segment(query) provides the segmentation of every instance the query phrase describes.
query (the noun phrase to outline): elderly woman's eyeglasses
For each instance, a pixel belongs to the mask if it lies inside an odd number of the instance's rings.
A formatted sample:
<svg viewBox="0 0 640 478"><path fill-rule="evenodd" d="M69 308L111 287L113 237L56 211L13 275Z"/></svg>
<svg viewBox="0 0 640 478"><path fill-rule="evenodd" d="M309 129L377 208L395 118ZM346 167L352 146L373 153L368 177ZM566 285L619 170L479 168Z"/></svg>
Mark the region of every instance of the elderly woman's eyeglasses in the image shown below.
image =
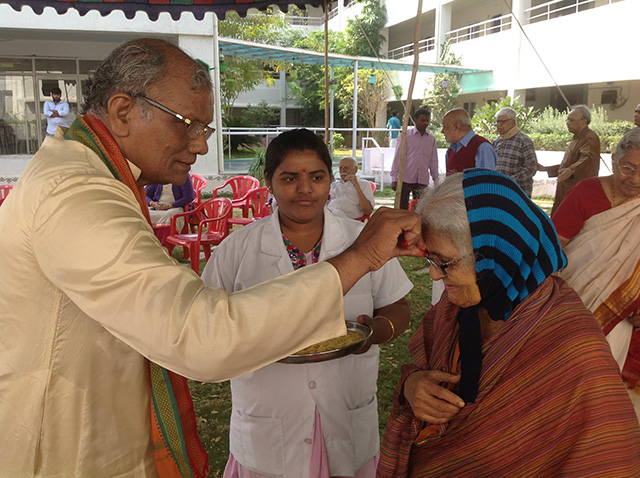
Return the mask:
<svg viewBox="0 0 640 478"><path fill-rule="evenodd" d="M473 255L473 252L471 252L462 256L458 258L444 263L440 263L428 256L425 257L430 264L435 267L445 276L447 275L446 269L450 267L461 261L467 257Z"/></svg>
<svg viewBox="0 0 640 478"><path fill-rule="evenodd" d="M143 100L155 107L175 117L184 122L187 126L187 136L192 139L196 139L203 135L204 135L205 140L208 140L215 130L215 128L187 118L177 113L161 104L142 95L137 95L131 95Z"/></svg>
<svg viewBox="0 0 640 478"><path fill-rule="evenodd" d="M637 169L627 165L623 165L618 167L619 172L621 176L626 177L628 177L636 175L638 173Z"/></svg>

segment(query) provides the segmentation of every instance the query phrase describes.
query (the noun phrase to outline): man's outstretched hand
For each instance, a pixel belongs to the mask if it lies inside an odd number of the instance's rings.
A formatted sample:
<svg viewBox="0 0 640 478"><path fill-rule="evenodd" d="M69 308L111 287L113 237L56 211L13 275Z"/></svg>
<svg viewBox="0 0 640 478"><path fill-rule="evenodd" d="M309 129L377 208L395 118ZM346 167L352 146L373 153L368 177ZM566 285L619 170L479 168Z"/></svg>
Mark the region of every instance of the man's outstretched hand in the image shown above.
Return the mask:
<svg viewBox="0 0 640 478"><path fill-rule="evenodd" d="M341 254L328 261L335 267L340 275L344 294L364 275L371 271L377 270L392 258L400 255L411 256L424 256L426 251L421 232L421 219L419 215L405 210L381 207L373 214L360 234L353 244Z"/></svg>

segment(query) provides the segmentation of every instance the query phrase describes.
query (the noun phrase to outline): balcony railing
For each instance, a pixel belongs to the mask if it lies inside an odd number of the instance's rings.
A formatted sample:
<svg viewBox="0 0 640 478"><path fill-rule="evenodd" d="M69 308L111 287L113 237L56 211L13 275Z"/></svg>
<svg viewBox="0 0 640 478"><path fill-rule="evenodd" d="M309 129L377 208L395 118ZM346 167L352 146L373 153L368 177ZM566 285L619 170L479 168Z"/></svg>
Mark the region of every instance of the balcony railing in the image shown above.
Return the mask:
<svg viewBox="0 0 640 478"><path fill-rule="evenodd" d="M324 22L324 18L319 16L320 17L301 17L285 16L286 21L293 26L310 26L317 27L322 26Z"/></svg>
<svg viewBox="0 0 640 478"><path fill-rule="evenodd" d="M410 43L394 49L387 51L387 59L400 59L415 55L414 54L414 44ZM431 37L418 41L418 54L435 49L435 38Z"/></svg>
<svg viewBox="0 0 640 478"><path fill-rule="evenodd" d="M567 15L573 14L594 8L615 3L622 0L553 0L537 6L526 9L525 14L528 19L525 23L535 23L552 19Z"/></svg>
<svg viewBox="0 0 640 478"><path fill-rule="evenodd" d="M339 8L337 7L333 8L335 9L330 10L328 17L330 19L332 19L338 15L338 12ZM354 5L357 1L358 0L350 0L345 6L345 8L348 8ZM338 0L341 1L343 0Z"/></svg>
<svg viewBox="0 0 640 478"><path fill-rule="evenodd" d="M446 33L446 38L452 43L456 43L497 33L511 29L512 25L512 15L508 14L495 18L463 27Z"/></svg>

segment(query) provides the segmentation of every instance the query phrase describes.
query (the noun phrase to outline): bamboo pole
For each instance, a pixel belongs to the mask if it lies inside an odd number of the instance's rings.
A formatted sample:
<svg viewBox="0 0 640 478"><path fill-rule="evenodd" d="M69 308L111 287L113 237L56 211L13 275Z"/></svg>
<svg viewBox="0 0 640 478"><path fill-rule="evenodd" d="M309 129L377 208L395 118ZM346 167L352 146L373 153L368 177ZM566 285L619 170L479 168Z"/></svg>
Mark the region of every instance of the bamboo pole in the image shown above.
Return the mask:
<svg viewBox="0 0 640 478"><path fill-rule="evenodd" d="M406 148L407 129L411 114L410 110L411 108L413 91L417 74L419 59L419 53L418 44L420 37L420 32L422 8L422 0L419 0L415 27L414 32L414 57L412 74L407 94L407 99L405 105L402 126L402 130L400 136L400 155L399 162L398 179L394 204L395 209L399 208L403 182Z"/></svg>
<svg viewBox="0 0 640 478"><path fill-rule="evenodd" d="M324 90L325 122L325 134L324 136L325 144L329 145L330 141L329 132L330 115L329 110L329 76L328 53L328 31L329 11L328 0L324 0L324 71L325 86Z"/></svg>

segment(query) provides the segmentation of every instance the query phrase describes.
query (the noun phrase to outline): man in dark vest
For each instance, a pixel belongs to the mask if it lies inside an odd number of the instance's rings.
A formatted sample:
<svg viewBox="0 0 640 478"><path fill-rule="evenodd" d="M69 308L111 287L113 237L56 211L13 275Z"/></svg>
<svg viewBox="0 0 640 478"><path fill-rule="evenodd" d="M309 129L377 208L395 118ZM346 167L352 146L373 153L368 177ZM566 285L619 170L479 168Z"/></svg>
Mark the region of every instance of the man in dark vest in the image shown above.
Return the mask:
<svg viewBox="0 0 640 478"><path fill-rule="evenodd" d="M442 132L450 146L447 152L446 163L446 169L447 175L462 171L469 168L480 167L495 170L498 159L497 154L488 140L476 134L471 127L471 119L467 111L461 108L457 108L449 111L444 115Z"/></svg>

